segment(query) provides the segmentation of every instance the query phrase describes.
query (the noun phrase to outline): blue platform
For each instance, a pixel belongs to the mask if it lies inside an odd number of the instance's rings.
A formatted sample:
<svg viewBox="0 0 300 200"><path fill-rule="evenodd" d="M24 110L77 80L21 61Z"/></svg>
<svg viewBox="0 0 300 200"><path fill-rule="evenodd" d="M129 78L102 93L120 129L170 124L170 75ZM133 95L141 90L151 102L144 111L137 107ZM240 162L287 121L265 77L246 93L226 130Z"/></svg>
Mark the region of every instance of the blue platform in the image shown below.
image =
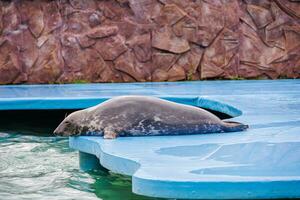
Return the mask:
<svg viewBox="0 0 300 200"><path fill-rule="evenodd" d="M81 109L93 106L113 97L123 95L147 95L159 97L171 101L213 110L225 114L227 118L239 116L243 113L240 110L232 106L221 101L216 101L206 97L207 90L218 92L220 94L224 92L217 89L215 84L208 82L175 82L171 83L124 83L120 84L116 83L112 84L76 84L54 85L6 85L0 86L0 110L26 110L59 109ZM201 86L205 84L205 88ZM206 87L210 84L210 88Z"/></svg>
<svg viewBox="0 0 300 200"><path fill-rule="evenodd" d="M219 198L227 199L240 198L285 198L300 197L300 80L286 80L266 81L211 81L163 83L106 84L60 85L34 85L0 86L0 110L55 109L78 109L92 106L114 96L123 95L151 95L182 103L209 108L232 116L237 121L251 125L249 130L244 132L187 136L125 137L112 140L104 140L100 137L78 137L70 138L70 147L89 154L80 153L83 157L81 165L92 167L100 161L101 165L114 172L132 176L133 193L156 197L193 199L198 198L212 199ZM244 111L242 116L241 113L238 109ZM95 156L100 159L95 161Z"/></svg>
<svg viewBox="0 0 300 200"><path fill-rule="evenodd" d="M133 192L138 194L155 197L194 199L199 198L209 199L260 198L285 198L300 197L300 80L279 80L275 81L226 81L154 84L133 84L133 88L143 88L138 94L148 94L147 86L153 91L156 86L161 93L156 95L190 95L199 94L203 97L217 101L225 102L239 108L243 111L243 115L233 119L250 125L249 130L243 132L186 136L123 137L112 140L105 140L100 137L76 137L70 138L70 147L98 157L102 166L114 172L132 176L132 182ZM122 89L120 94L128 94ZM130 84L125 86L130 88Z"/></svg>

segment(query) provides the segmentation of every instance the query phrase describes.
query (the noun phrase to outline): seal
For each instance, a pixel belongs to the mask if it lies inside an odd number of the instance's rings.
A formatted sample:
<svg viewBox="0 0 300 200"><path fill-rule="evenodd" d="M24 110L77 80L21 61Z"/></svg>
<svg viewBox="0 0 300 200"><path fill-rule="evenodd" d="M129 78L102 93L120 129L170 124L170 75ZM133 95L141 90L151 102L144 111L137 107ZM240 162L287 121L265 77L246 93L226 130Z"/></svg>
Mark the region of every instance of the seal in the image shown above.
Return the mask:
<svg viewBox="0 0 300 200"><path fill-rule="evenodd" d="M70 115L66 117L54 131L54 134L60 136L96 135L102 136L107 139L112 139L119 136L174 135L180 135L229 132L242 131L248 128L248 126L237 122L223 121L213 114L201 108L172 102L154 97L144 96L122 96L113 98L93 107L71 113Z"/></svg>

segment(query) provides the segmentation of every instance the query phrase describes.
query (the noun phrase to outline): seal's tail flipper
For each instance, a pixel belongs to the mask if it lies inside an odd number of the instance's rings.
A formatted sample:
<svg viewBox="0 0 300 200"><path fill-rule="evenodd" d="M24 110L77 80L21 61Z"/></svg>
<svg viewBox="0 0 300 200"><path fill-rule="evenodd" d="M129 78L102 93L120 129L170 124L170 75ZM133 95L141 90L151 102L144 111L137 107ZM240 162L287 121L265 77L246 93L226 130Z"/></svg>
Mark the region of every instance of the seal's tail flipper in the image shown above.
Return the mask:
<svg viewBox="0 0 300 200"><path fill-rule="evenodd" d="M228 121L223 121L225 125L225 132L232 132L243 131L249 128L249 126L238 122Z"/></svg>

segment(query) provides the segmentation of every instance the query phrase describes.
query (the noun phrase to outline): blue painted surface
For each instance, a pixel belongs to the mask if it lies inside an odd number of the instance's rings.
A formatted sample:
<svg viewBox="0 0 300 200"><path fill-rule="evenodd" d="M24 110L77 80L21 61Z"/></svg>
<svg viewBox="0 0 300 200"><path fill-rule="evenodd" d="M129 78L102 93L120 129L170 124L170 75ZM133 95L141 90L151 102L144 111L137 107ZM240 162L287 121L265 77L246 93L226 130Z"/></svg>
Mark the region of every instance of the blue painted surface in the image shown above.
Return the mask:
<svg viewBox="0 0 300 200"><path fill-rule="evenodd" d="M250 125L249 130L244 132L183 136L125 137L112 140L105 140L100 137L76 137L70 138L70 147L95 155L99 158L101 165L115 172L132 176L133 192L144 195L156 197L179 198L205 198L209 199L222 198L273 198L300 197L300 80L279 80L275 81L235 81L193 83L189 90L182 91L177 89L178 94L200 93L207 98L229 103L243 109L243 115L233 119Z"/></svg>
<svg viewBox="0 0 300 200"><path fill-rule="evenodd" d="M214 91L220 94L224 92L215 87L217 86L208 82L174 82L172 83L124 83L120 84L116 83L112 84L76 84L54 85L16 85L0 86L0 110L24 110L47 109L81 109L93 106L115 96L126 95L147 95L154 96L176 102L214 110L228 115L232 117L240 116L242 112L233 106L220 101L213 100L206 97L207 92ZM207 85L204 87L201 85Z"/></svg>

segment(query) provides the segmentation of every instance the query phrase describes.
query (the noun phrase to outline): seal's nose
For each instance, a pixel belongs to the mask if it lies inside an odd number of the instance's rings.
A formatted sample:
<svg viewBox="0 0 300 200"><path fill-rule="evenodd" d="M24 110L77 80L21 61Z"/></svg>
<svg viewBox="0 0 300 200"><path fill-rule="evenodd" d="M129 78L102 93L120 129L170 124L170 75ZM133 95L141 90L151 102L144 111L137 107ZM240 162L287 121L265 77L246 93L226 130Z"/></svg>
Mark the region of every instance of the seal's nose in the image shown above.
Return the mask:
<svg viewBox="0 0 300 200"><path fill-rule="evenodd" d="M60 131L58 130L59 128L58 126L53 132L53 134L57 136L61 136L62 135Z"/></svg>

